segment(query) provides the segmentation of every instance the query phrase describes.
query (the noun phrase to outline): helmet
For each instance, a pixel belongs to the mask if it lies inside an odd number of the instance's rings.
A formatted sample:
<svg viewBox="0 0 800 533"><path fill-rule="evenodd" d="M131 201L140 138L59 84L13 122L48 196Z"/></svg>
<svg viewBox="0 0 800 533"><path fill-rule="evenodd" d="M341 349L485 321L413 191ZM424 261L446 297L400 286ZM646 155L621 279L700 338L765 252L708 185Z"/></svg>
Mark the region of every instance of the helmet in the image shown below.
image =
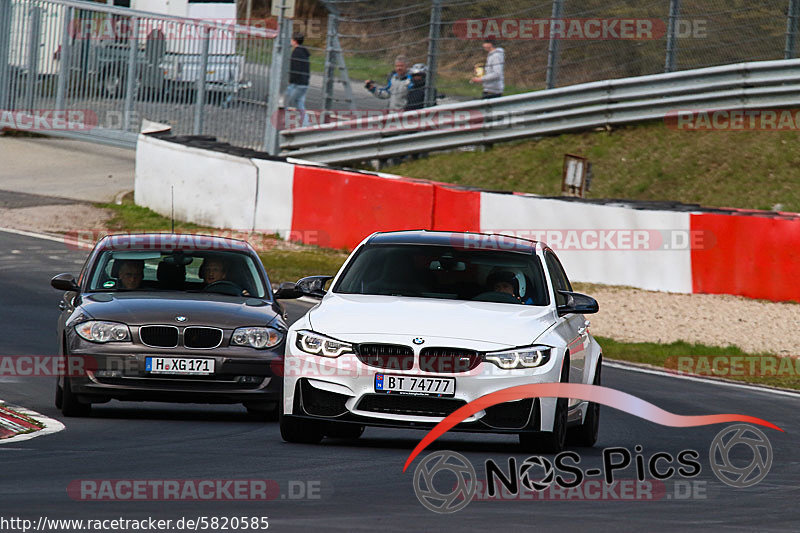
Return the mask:
<svg viewBox="0 0 800 533"><path fill-rule="evenodd" d="M492 287L499 282L504 282L509 284L513 287L514 295L518 297L520 296L520 283L515 273L507 270L496 270L488 275L486 282L487 286Z"/></svg>
<svg viewBox="0 0 800 533"><path fill-rule="evenodd" d="M419 74L426 75L427 73L427 67L425 64L419 63L415 63L409 70L409 75L413 76Z"/></svg>

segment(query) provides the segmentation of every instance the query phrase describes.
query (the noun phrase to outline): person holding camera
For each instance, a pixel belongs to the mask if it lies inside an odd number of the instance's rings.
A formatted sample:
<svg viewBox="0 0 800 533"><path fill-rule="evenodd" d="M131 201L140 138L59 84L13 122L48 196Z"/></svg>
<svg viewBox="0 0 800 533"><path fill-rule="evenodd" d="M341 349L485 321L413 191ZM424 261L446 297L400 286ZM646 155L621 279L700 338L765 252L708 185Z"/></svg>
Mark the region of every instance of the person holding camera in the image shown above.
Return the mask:
<svg viewBox="0 0 800 533"><path fill-rule="evenodd" d="M405 55L398 55L395 60L394 66L394 70L388 77L387 84L383 87L379 87L370 79L365 82L365 88L378 98L389 100L389 110L394 111L402 111L406 106L407 102L409 85L411 81L407 73L408 61Z"/></svg>

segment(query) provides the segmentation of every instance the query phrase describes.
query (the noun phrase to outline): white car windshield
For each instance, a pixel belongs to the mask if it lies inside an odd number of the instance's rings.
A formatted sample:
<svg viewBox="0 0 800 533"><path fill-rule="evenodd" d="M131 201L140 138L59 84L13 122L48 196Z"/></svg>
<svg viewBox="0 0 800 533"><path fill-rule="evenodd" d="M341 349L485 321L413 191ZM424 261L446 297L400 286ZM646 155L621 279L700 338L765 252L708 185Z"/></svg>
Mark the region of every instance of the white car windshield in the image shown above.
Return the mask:
<svg viewBox="0 0 800 533"><path fill-rule="evenodd" d="M550 304L540 260L532 254L489 250L471 250L454 247L410 244L391 245L369 245L362 247L349 264L332 292L348 294L388 295L545 306Z"/></svg>

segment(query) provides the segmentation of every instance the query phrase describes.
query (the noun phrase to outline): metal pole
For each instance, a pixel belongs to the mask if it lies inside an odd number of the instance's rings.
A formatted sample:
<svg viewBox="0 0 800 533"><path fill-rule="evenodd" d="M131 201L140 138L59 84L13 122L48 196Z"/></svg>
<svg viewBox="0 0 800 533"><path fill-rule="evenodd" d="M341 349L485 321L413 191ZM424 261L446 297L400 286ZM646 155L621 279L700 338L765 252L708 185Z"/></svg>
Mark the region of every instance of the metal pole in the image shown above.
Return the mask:
<svg viewBox="0 0 800 533"><path fill-rule="evenodd" d="M665 65L665 72L675 72L678 47L677 40L677 26L680 16L680 0L670 0L669 19L667 37L667 41Z"/></svg>
<svg viewBox="0 0 800 533"><path fill-rule="evenodd" d="M264 150L273 156L279 154L279 142L278 115L281 83L282 79L284 50L285 46L283 40L285 36L284 23L285 19L283 14L286 7L285 0L281 4L281 8L278 20L278 33L273 47L272 62L269 75L269 87L267 111L264 140Z"/></svg>
<svg viewBox="0 0 800 533"><path fill-rule="evenodd" d="M203 128L203 110L205 103L206 78L208 69L208 60L211 28L203 26L204 38L202 44L202 48L200 68L198 74L194 115L194 120L193 135L200 135Z"/></svg>
<svg viewBox="0 0 800 533"><path fill-rule="evenodd" d="M12 7L11 0L0 0L0 110L10 109L9 95L10 81L10 67L9 62L12 15Z"/></svg>
<svg viewBox="0 0 800 533"><path fill-rule="evenodd" d="M786 59L793 59L796 54L796 44L798 29L798 18L800 15L800 0L790 0L787 15L787 20L786 41L784 57Z"/></svg>
<svg viewBox="0 0 800 533"><path fill-rule="evenodd" d="M560 46L560 40L557 38L553 29L553 21L562 19L563 15L563 0L553 0L550 28L548 54L548 58L546 74L546 88L551 89L555 87L557 80Z"/></svg>
<svg viewBox="0 0 800 533"><path fill-rule="evenodd" d="M31 24L29 36L27 63L28 68L26 94L25 109L29 111L33 111L34 105L34 89L37 85L38 75L38 64L41 33L41 11L39 7L35 5L30 12L30 20Z"/></svg>
<svg viewBox="0 0 800 533"><path fill-rule="evenodd" d="M439 41L441 29L441 0L433 0L431 11L429 33L428 60L428 73L426 83L424 99L425 101L424 106L428 107L436 104L436 91L435 87L436 81Z"/></svg>
<svg viewBox="0 0 800 533"><path fill-rule="evenodd" d="M338 30L338 18L336 13L331 11L328 17L325 63L323 77L323 111L328 111L333 108L334 92L334 71L336 64L337 47L334 38L337 34Z"/></svg>
<svg viewBox="0 0 800 533"><path fill-rule="evenodd" d="M283 37L283 56L281 66L281 78L280 93L284 94L288 84L290 60L292 51L291 44L291 40L293 32L293 20L285 17L282 39Z"/></svg>
<svg viewBox="0 0 800 533"><path fill-rule="evenodd" d="M60 12L64 14L62 22L62 30L59 60L60 61L56 95L56 110L65 110L65 104L66 88L70 73L70 47L71 43L70 34L73 11L73 7L67 7Z"/></svg>
<svg viewBox="0 0 800 533"><path fill-rule="evenodd" d="M133 102L136 82L138 77L137 67L138 47L139 17L131 17L131 31L128 41L129 48L126 82L125 97L123 115L123 131L129 131L133 106Z"/></svg>
<svg viewBox="0 0 800 533"><path fill-rule="evenodd" d="M246 9L245 24L247 25L251 25L250 21L252 14L252 10L253 0L246 0Z"/></svg>

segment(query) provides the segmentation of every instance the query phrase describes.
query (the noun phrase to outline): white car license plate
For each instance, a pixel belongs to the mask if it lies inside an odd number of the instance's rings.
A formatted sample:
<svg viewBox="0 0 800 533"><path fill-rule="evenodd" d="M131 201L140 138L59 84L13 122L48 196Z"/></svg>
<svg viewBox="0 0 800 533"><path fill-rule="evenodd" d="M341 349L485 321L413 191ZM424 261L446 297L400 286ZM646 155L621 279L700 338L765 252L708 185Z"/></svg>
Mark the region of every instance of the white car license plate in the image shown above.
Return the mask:
<svg viewBox="0 0 800 533"><path fill-rule="evenodd" d="M440 378L413 376L403 376L395 375L375 374L375 392L382 393L389 393L408 394L430 396L445 396L449 397L454 396L455 390L455 378L444 377Z"/></svg>
<svg viewBox="0 0 800 533"><path fill-rule="evenodd" d="M192 375L209 375L214 373L214 368L215 360L204 358L184 358L162 357L146 357L146 363L145 370L152 374L169 374Z"/></svg>

